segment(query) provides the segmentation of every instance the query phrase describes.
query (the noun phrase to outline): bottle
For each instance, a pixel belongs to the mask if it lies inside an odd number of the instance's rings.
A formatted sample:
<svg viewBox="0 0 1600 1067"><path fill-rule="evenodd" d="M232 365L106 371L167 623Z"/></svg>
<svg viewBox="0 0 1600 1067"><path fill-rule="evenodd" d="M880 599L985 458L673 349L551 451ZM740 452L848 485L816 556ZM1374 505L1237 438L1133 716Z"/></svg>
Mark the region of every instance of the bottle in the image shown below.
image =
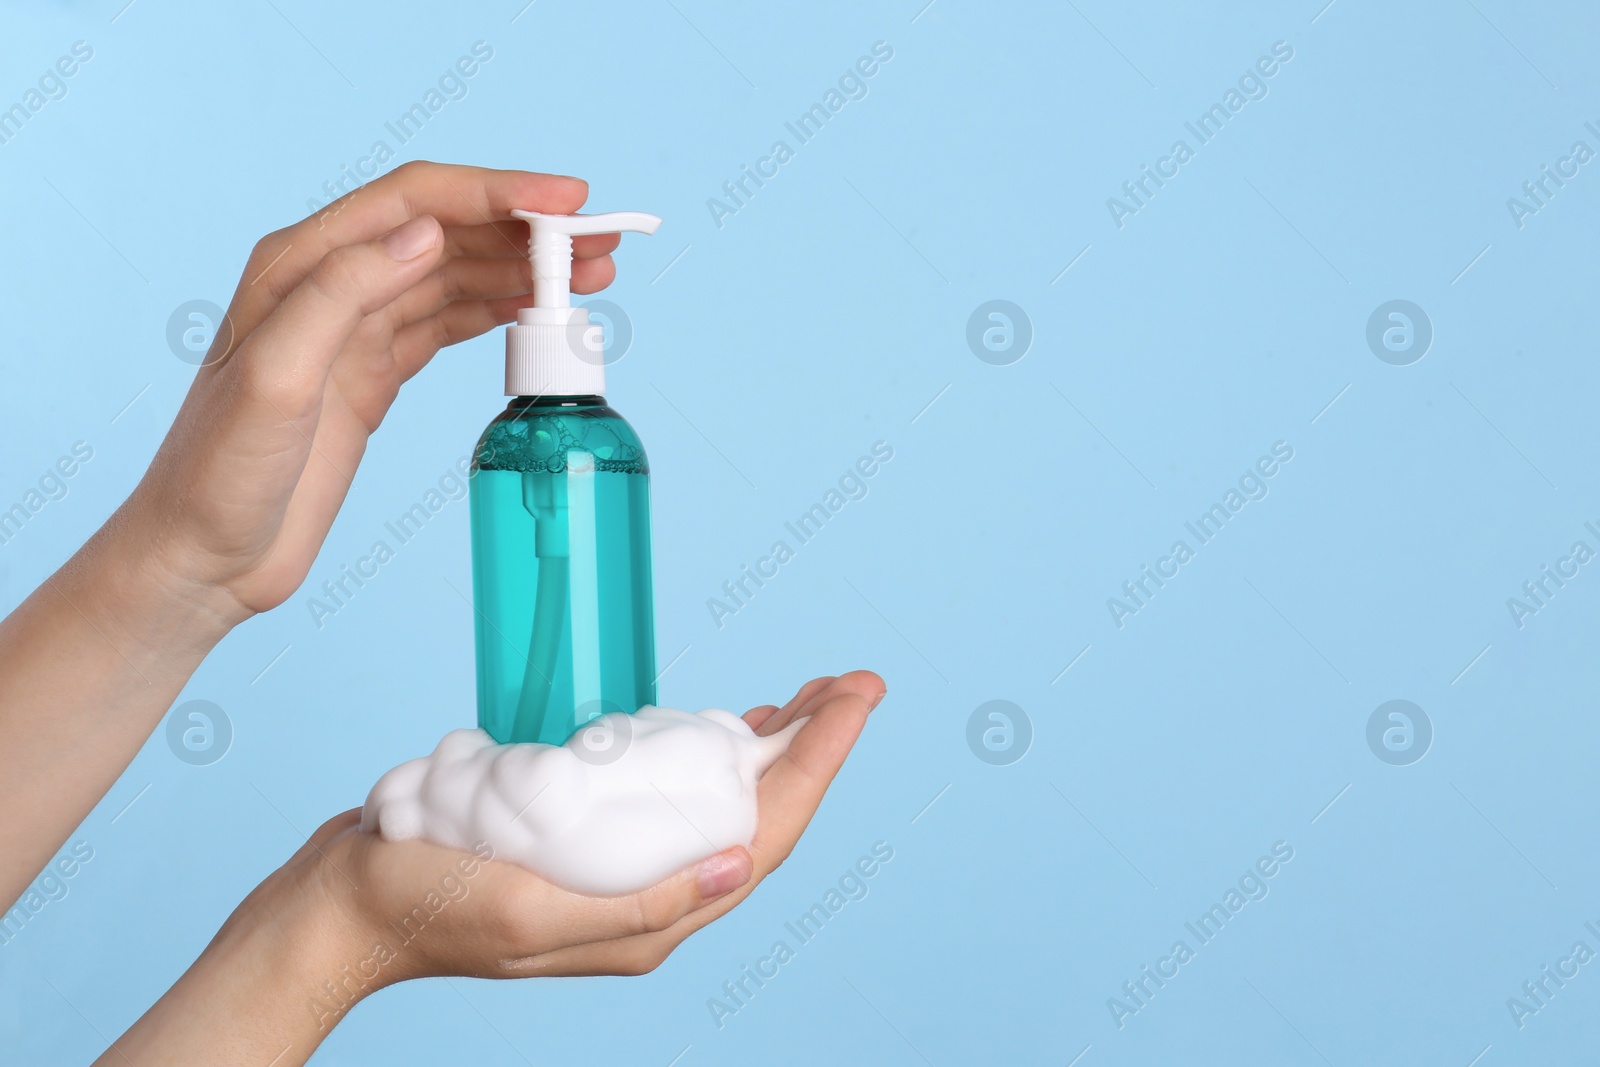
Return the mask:
<svg viewBox="0 0 1600 1067"><path fill-rule="evenodd" d="M479 726L499 742L562 743L585 723L610 711L630 712L655 702L655 663L647 456L635 431L606 401L602 331L570 298L572 236L629 231L653 234L661 219L639 212L562 216L516 211L529 224L535 307L519 310L517 322L507 328L506 408L484 431L474 458L470 494Z"/></svg>

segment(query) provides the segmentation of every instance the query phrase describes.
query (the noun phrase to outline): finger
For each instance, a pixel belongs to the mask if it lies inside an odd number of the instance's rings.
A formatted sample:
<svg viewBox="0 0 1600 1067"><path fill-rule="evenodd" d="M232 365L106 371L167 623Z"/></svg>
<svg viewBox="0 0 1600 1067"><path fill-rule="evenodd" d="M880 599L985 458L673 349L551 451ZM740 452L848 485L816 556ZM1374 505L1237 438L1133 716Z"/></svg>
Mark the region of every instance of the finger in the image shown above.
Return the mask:
<svg viewBox="0 0 1600 1067"><path fill-rule="evenodd" d="M606 234L586 235L573 238L573 252L575 260L593 259L608 255L619 247L622 236L619 232Z"/></svg>
<svg viewBox="0 0 1600 1067"><path fill-rule="evenodd" d="M441 349L487 332L497 326L513 322L519 307L532 305L532 295L485 301L469 301L449 305L435 314L403 327L395 333L391 348L396 368L403 382L414 375Z"/></svg>
<svg viewBox="0 0 1600 1067"><path fill-rule="evenodd" d="M215 430L209 455L222 468L232 461L259 464L265 456L283 470L299 472L257 500L284 529L270 557L260 565L264 574L278 568L291 584L303 576L303 565L287 555L297 543L318 546L347 491L370 429L382 417L393 394L372 398L364 417L355 415L328 383L339 352L375 306L383 306L430 271L442 245L439 227L433 219L418 219L377 241L338 250L228 359L202 369L195 386L218 390L226 413L210 421Z"/></svg>
<svg viewBox="0 0 1600 1067"><path fill-rule="evenodd" d="M519 962L521 976L643 975L655 969L690 936L732 910L752 893L760 879L753 878L744 886L686 915L665 930L590 944L570 946Z"/></svg>
<svg viewBox="0 0 1600 1067"><path fill-rule="evenodd" d="M512 296L453 302L426 316L398 326L395 330L392 349L402 382L414 375L441 349L482 334L497 326L512 322L521 308L533 306L533 297L530 291ZM572 290L578 293L588 293L604 287L615 274L614 265L609 257L574 264Z"/></svg>
<svg viewBox="0 0 1600 1067"><path fill-rule="evenodd" d="M505 221L446 227L446 252L451 258L527 258L529 254L529 231L526 223L520 220Z"/></svg>
<svg viewBox="0 0 1600 1067"><path fill-rule="evenodd" d="M650 973L660 966L685 939L727 911L721 900L688 916L667 931L597 943L571 946L519 960L505 962L503 977L641 976Z"/></svg>
<svg viewBox="0 0 1600 1067"><path fill-rule="evenodd" d="M567 947L519 962L517 973L527 975L642 974L654 969L686 938L736 907L787 857L814 814L881 693L881 678L864 670L838 679L818 679L802 688L802 693L825 681L827 696L792 742L789 751L762 778L759 797L761 820L750 853L755 864L751 877L733 891L688 912L667 927L596 944ZM863 688L878 695L869 700L861 694Z"/></svg>
<svg viewBox="0 0 1600 1067"><path fill-rule="evenodd" d="M446 227L447 254L452 257L469 258L527 258L529 254L529 234L527 222L520 220ZM598 258L615 250L621 241L621 234L580 235L573 238L574 259Z"/></svg>
<svg viewBox="0 0 1600 1067"><path fill-rule="evenodd" d="M796 694L777 711L776 715L767 717L756 730L761 735L766 736L776 732L793 719L795 712L828 687L835 680L834 676L822 676L805 683Z"/></svg>
<svg viewBox="0 0 1600 1067"><path fill-rule="evenodd" d="M668 942L673 946L738 905L786 857L808 822L859 733L866 716L886 692L881 678L870 671L856 671L837 679L829 677L816 679L803 686L790 708L804 697L822 696L824 703L810 717L817 720L803 728L791 744L791 753L808 733L819 732L800 746L798 761L781 770L777 764L763 776L759 800L761 820L751 852L764 851L750 880L732 892L687 915L667 930L633 939L647 953ZM832 702L839 699L865 701L865 710L856 718L851 707L833 708ZM746 720L774 710L770 704L747 713Z"/></svg>
<svg viewBox="0 0 1600 1067"><path fill-rule="evenodd" d="M521 171L504 171L412 161L342 197L314 216L261 239L245 267L246 285L242 285L229 313L238 335L246 335L335 248L369 241L415 217L432 216L445 225L470 226L509 221L514 208L567 214L577 210L587 197L587 184L580 179Z"/></svg>
<svg viewBox="0 0 1600 1067"><path fill-rule="evenodd" d="M754 731L759 732L762 724L781 709L774 705L764 705L752 709L742 716L747 725Z"/></svg>
<svg viewBox="0 0 1600 1067"><path fill-rule="evenodd" d="M439 313L451 304L464 301L518 299L508 313L497 312L483 329L455 336L457 341L474 336L495 325L511 321L517 309L532 305L532 267L526 258L479 258L448 259L437 273L397 300L386 312L389 333L384 339L405 327ZM575 294L589 294L607 287L616 277L615 263L608 254L602 253L574 262L569 287ZM436 351L434 347L412 363L414 374Z"/></svg>
<svg viewBox="0 0 1600 1067"><path fill-rule="evenodd" d="M469 279L444 279L437 273L426 278L377 314L370 317L353 336L346 350L346 355L358 357L357 362L371 356L379 357L376 366L385 366L397 340L409 327L427 322L459 303L471 305L505 300L532 303L531 297L518 281L508 280L526 274L526 270L517 271L514 260L504 260L509 267L504 278L496 281L493 272L485 271ZM411 371L400 376L403 382L424 365L439 349L431 344L419 349L419 358L408 362ZM459 283L481 291L463 300L453 294ZM515 310L504 322L515 318ZM477 336L469 332L466 337Z"/></svg>
<svg viewBox="0 0 1600 1067"><path fill-rule="evenodd" d="M446 259L439 269L408 290L377 315L369 318L354 336L349 351L360 354L387 353L395 337L406 327L433 317L458 302L472 303L510 299L531 304L532 281L531 268L527 259ZM423 351L420 359L412 362L411 374L420 369L437 349Z"/></svg>
<svg viewBox="0 0 1600 1067"><path fill-rule="evenodd" d="M870 670L857 669L844 674L835 679L835 688L847 692L852 692L866 699L871 706L875 706L886 692L887 686L881 676Z"/></svg>
<svg viewBox="0 0 1600 1067"><path fill-rule="evenodd" d="M513 914L513 928L521 927L526 935L510 943L539 946L533 955L502 961L513 973L540 955L563 948L657 933L673 927L684 917L748 884L755 866L748 850L738 846L703 860L638 893L615 897L594 897L565 892L531 894L518 900L522 912Z"/></svg>
<svg viewBox="0 0 1600 1067"><path fill-rule="evenodd" d="M886 689L879 675L869 671L854 671L833 679L829 686L820 689L814 693L804 703L798 701L781 723L776 723L777 729L785 728L793 722L806 717L814 712L822 702L840 693L856 693L868 701L870 705L875 705Z"/></svg>
<svg viewBox="0 0 1600 1067"><path fill-rule="evenodd" d="M557 951L539 959L530 974L639 974L655 968L681 941L737 906L789 855L861 730L872 704L850 688L825 702L791 744L790 754L801 748L795 760L786 755L762 779L759 798L761 821L750 851L756 866L750 879L730 893L688 913L663 930L635 935L604 945Z"/></svg>
<svg viewBox="0 0 1600 1067"><path fill-rule="evenodd" d="M837 680L834 676L826 676L812 681L802 688L797 695L784 706L777 715L768 720L761 731L763 735L770 735L785 728L798 718L802 718L816 708L818 700L824 698Z"/></svg>
<svg viewBox="0 0 1600 1067"><path fill-rule="evenodd" d="M533 290L532 266L527 259L503 259L477 258L448 260L428 279L414 290L441 301L425 313L430 315L450 303L465 300L482 300L530 294ZM572 286L575 292L592 292L610 283L615 273L614 261L607 257L574 264ZM409 292L399 303L406 303L412 297Z"/></svg>
<svg viewBox="0 0 1600 1067"><path fill-rule="evenodd" d="M578 178L513 170L500 170L417 161L403 165L347 195L317 214L283 231L287 243L301 242L328 250L341 245L365 241L420 215L432 215L445 225L467 226L514 221L511 212L518 209L563 214L576 212L587 198L587 183Z"/></svg>
<svg viewBox="0 0 1600 1067"><path fill-rule="evenodd" d="M787 702L781 710L791 714L807 703L818 694L823 691L836 680L836 676L821 676L806 683L797 691L796 695Z"/></svg>
<svg viewBox="0 0 1600 1067"><path fill-rule="evenodd" d="M527 259L479 259L448 260L432 275L392 305L400 321L405 324L436 313L452 303L465 300L474 301L517 296L532 292L532 268Z"/></svg>
<svg viewBox="0 0 1600 1067"><path fill-rule="evenodd" d="M608 254L597 257L574 261L572 269L571 292L581 294L590 294L606 288L614 281L616 274L615 262Z"/></svg>
<svg viewBox="0 0 1600 1067"><path fill-rule="evenodd" d="M505 977L533 978L538 977L635 976L648 974L664 962L670 952L681 941L671 941L664 935L651 935L646 937L620 939L599 944L573 946L521 959L504 961L502 968Z"/></svg>
<svg viewBox="0 0 1600 1067"><path fill-rule="evenodd" d="M785 859L814 814L822 798L883 690L881 679L870 672L858 671L839 679L818 679L801 688L802 695L821 686L830 694L792 742L788 753L763 776L760 792L761 821L750 853L755 865L750 877L734 890L689 911L664 928L613 939L602 943L573 945L513 962L513 973L528 976L542 975L645 974L659 966L683 940L741 903L762 879ZM750 717L769 711L771 705L751 710ZM835 682L845 683L835 691ZM875 694L869 699L862 691Z"/></svg>
<svg viewBox="0 0 1600 1067"><path fill-rule="evenodd" d="M250 387L281 421L299 419L315 413L320 406L331 365L366 317L388 305L431 273L443 252L440 224L429 216L407 222L379 239L339 248L330 253L244 343L233 360L221 365L222 372L232 372Z"/></svg>
<svg viewBox="0 0 1600 1067"><path fill-rule="evenodd" d="M775 767L797 766L815 780L836 771L859 733L861 724L855 722L854 708L864 709L863 715L875 707L882 695L881 683L874 684L864 681L852 684L850 674L836 680L798 719L806 720ZM853 731L843 732L840 723L854 724ZM872 676L869 672L851 672Z"/></svg>
<svg viewBox="0 0 1600 1067"><path fill-rule="evenodd" d="M400 382L412 377L441 347L478 335L494 326L512 321L518 309L532 305L531 269L526 259L476 259L445 260L440 269L400 296L377 316L369 317L353 337L348 351L358 355L382 353L386 369L392 341L406 328L434 317L457 303L496 302L492 309L476 309L464 316L461 309L451 312L451 321L439 324L443 330L419 330L407 339ZM614 275L614 265L608 257L575 264L573 290L583 294L605 286Z"/></svg>
<svg viewBox="0 0 1600 1067"><path fill-rule="evenodd" d="M755 877L757 881L786 860L813 815L864 725L873 704L857 692L842 692L827 699L813 714L792 740L786 752L764 775L758 787L760 818L756 837L750 850L756 864Z"/></svg>

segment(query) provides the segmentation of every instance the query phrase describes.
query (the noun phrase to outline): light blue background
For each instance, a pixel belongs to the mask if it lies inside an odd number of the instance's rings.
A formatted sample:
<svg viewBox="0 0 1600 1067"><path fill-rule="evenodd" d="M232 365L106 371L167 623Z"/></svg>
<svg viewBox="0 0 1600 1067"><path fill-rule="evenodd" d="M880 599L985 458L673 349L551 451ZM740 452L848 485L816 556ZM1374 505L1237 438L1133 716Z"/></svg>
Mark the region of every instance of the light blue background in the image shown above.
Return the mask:
<svg viewBox="0 0 1600 1067"><path fill-rule="evenodd" d="M1576 3L1030 4L579 4L567 0L439 5L98 1L8 10L0 53L0 104L10 104L79 39L95 56L0 152L8 254L0 305L9 341L0 404L0 502L9 507L78 439L96 456L0 555L6 608L70 555L135 485L193 375L164 340L171 311L192 298L225 303L254 240L289 222L479 39L495 56L398 156L572 172L592 181L591 210L650 209L668 220L655 238L627 237L612 291L636 330L610 395L646 439L654 466L658 629L665 704L743 707L785 697L806 677L866 665L890 690L795 856L746 903L645 979L411 983L363 1003L316 1062L738 1064L1550 1063L1586 1057L1600 1035L1600 964L1591 963L1519 1030L1505 1003L1600 921L1593 638L1600 583L1587 567L1519 631L1505 602L1600 519L1593 440L1593 254L1600 185L1591 163L1519 230L1505 203L1600 120L1594 12ZM179 976L240 898L329 815L358 803L378 774L473 718L467 515L454 503L320 631L304 600L434 484L502 404L499 332L445 352L407 388L378 435L303 595L230 636L184 694L223 706L236 734L220 763L187 766L158 733L77 834L96 856L0 956L0 1045L9 1063L87 1062ZM881 439L896 455L826 530L720 630L705 603ZM1105 604L1279 440L1295 458L1120 631ZM1117 228L1105 201L1156 159L1277 40L1295 57L1144 209ZM706 1004L880 839L896 857L721 1030ZM1279 840L1295 859L1120 1030L1106 1005ZM720 229L705 205L881 39L895 58ZM1436 334L1425 359L1403 368L1376 359L1363 337L1372 310L1397 297L1425 308ZM1392 767L1367 747L1367 717L1395 697L1421 705L1436 734L1421 762ZM1035 337L1020 362L995 367L967 348L968 315L996 297L1025 308ZM967 718L994 698L1023 707L1035 737L1021 762L991 767L968 750Z"/></svg>

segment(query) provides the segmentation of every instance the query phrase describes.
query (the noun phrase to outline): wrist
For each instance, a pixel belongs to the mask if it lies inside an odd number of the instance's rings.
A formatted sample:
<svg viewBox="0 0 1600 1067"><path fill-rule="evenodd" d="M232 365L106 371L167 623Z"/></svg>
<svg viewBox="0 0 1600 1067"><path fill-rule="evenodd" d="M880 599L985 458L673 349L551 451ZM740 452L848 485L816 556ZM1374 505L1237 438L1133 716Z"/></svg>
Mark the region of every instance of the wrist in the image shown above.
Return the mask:
<svg viewBox="0 0 1600 1067"><path fill-rule="evenodd" d="M228 591L189 577L160 550L158 541L119 514L98 531L50 583L143 673L169 662L197 664L236 626L252 615Z"/></svg>
<svg viewBox="0 0 1600 1067"><path fill-rule="evenodd" d="M271 875L242 902L189 970L101 1059L106 1064L206 1063L219 1065L272 1064L277 1067L303 1064L356 1002L372 990L341 991L340 980L350 960L358 957L342 905L331 897L314 863L301 863L301 856Z"/></svg>
<svg viewBox="0 0 1600 1067"><path fill-rule="evenodd" d="M297 1040L316 1047L355 1005L382 986L361 973L363 936L351 917L353 889L322 851L303 852L258 888L259 900L248 899L229 921L237 948L242 957L271 960L271 978L262 982L267 994L275 997Z"/></svg>
<svg viewBox="0 0 1600 1067"><path fill-rule="evenodd" d="M293 908L304 915L303 923L314 932L314 948L308 946L295 969L295 991L302 1014L320 1042L356 1004L381 989L407 978L394 964L394 955L386 948L361 907L354 877L369 880L347 847L355 831L351 828L341 832L329 830L357 813L345 813L318 830L300 853L273 876L282 883L275 891L295 901Z"/></svg>

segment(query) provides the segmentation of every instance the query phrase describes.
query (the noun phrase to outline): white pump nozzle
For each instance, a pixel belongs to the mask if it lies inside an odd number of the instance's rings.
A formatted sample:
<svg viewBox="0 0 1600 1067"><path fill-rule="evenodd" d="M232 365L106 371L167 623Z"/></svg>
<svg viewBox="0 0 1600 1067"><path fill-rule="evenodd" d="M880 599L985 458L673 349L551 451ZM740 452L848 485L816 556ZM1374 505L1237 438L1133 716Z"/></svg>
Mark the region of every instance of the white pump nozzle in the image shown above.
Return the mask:
<svg viewBox="0 0 1600 1067"><path fill-rule="evenodd" d="M662 221L659 217L641 212L615 212L591 215L555 215L515 210L512 216L528 221L530 228L530 254L535 286L535 305L542 308L564 308L570 306L570 286L573 236L628 232L654 233Z"/></svg>
<svg viewBox="0 0 1600 1067"><path fill-rule="evenodd" d="M617 212L589 215L557 215L515 210L512 215L530 223L529 256L533 274L535 307L519 310L517 323L507 328L506 394L510 396L549 395L597 395L604 392L604 354L601 327L590 323L586 309L571 307L572 240L574 236L627 232L655 233L662 219L644 212Z"/></svg>

